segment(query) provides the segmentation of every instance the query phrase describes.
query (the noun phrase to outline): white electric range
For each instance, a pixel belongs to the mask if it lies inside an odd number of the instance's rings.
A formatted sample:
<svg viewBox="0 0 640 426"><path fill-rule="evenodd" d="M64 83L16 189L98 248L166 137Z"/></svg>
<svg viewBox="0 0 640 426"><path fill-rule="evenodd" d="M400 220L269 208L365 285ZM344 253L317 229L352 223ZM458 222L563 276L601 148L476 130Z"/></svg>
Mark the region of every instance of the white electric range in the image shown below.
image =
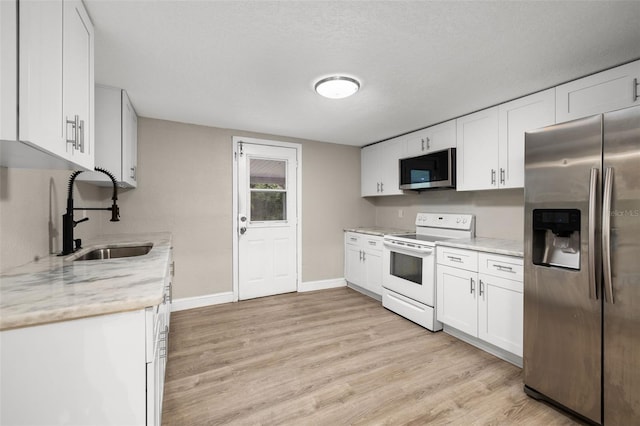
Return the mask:
<svg viewBox="0 0 640 426"><path fill-rule="evenodd" d="M436 295L435 275L436 255L435 246L437 241L455 238L472 238L475 234L475 221L473 215L467 214L418 213L416 219L416 233L408 235L385 235L383 254L383 283L382 302L384 307L432 331L442 330L442 323L437 321L435 305Z"/></svg>

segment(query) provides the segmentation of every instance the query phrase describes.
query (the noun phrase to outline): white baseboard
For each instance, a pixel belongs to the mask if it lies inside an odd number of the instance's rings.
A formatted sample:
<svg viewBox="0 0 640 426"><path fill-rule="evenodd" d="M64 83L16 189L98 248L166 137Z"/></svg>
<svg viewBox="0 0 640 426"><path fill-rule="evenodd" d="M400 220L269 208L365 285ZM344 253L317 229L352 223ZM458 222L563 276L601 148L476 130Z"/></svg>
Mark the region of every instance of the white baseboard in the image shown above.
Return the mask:
<svg viewBox="0 0 640 426"><path fill-rule="evenodd" d="M171 310L172 312L220 304L234 302L234 297L233 292L223 292L214 294L176 299L173 300ZM314 281L301 283L298 289L298 292L304 292L327 289L341 287L345 287L346 285L344 278L336 278L338 279L333 279Z"/></svg>
<svg viewBox="0 0 640 426"><path fill-rule="evenodd" d="M298 288L298 292L304 292L320 290L333 288L344 287L346 286L346 282L344 278L335 278L337 279L317 280L319 281L302 282Z"/></svg>
<svg viewBox="0 0 640 426"><path fill-rule="evenodd" d="M171 312L208 306L213 305L233 302L233 292L223 292L214 294L177 299L172 300Z"/></svg>

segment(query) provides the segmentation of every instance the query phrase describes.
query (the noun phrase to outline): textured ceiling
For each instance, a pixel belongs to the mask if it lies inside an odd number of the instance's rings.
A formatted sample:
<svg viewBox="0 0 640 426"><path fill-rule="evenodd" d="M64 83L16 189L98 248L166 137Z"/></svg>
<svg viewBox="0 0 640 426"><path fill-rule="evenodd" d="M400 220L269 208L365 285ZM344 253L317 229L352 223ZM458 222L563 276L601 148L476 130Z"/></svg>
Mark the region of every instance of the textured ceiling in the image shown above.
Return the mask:
<svg viewBox="0 0 640 426"><path fill-rule="evenodd" d="M125 88L140 116L360 146L431 125L640 57L640 1L488 1L376 1L124 1L84 0L96 30L95 56L96 82ZM315 80L337 73L359 78L362 89L352 98L337 100L323 99L312 91Z"/></svg>

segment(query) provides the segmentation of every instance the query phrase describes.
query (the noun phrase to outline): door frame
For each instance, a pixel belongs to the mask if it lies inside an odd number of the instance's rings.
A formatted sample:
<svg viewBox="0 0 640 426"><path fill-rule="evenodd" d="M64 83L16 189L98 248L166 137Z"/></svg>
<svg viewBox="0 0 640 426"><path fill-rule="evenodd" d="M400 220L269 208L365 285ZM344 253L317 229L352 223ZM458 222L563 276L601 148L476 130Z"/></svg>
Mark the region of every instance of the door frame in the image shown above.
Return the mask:
<svg viewBox="0 0 640 426"><path fill-rule="evenodd" d="M238 151L238 145L240 142L260 145L277 147L292 148L296 150L296 159L297 163L296 172L297 187L296 200L296 212L297 216L296 237L296 249L297 253L296 258L296 289L299 290L301 284L302 246L302 163L302 144L246 137L232 136L232 162L233 166L232 187L232 222L233 278L233 302L239 301L239 245L238 222L238 163L237 159Z"/></svg>

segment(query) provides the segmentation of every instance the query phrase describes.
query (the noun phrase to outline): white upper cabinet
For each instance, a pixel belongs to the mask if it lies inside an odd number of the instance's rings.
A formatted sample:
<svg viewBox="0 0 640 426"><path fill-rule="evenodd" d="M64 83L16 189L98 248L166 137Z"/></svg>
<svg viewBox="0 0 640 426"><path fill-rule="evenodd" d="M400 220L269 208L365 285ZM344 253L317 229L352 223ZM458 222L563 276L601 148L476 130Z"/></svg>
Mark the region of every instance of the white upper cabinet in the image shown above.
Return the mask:
<svg viewBox="0 0 640 426"><path fill-rule="evenodd" d="M561 85L556 87L556 119L559 123L640 104L640 60Z"/></svg>
<svg viewBox="0 0 640 426"><path fill-rule="evenodd" d="M499 145L498 126L499 120L498 107L493 107L457 119L457 165L457 190L476 190L497 188L498 176L498 164L499 160L498 153Z"/></svg>
<svg viewBox="0 0 640 426"><path fill-rule="evenodd" d="M121 187L137 187L137 115L126 92L118 88L96 85L95 90L95 165L108 170L113 174ZM104 173L92 172L79 174L78 179L104 186L112 186L111 180Z"/></svg>
<svg viewBox="0 0 640 426"><path fill-rule="evenodd" d="M499 106L499 157L498 188L524 188L524 132L551 125L555 123L555 90L553 88L506 103Z"/></svg>
<svg viewBox="0 0 640 426"><path fill-rule="evenodd" d="M531 95L457 119L457 191L508 188L522 188L524 184L524 136L526 131L544 127L555 123L555 88Z"/></svg>
<svg viewBox="0 0 640 426"><path fill-rule="evenodd" d="M17 141L17 136L17 42L16 13L17 3L14 1L0 1L0 50L1 54L0 63L0 140L7 141Z"/></svg>
<svg viewBox="0 0 640 426"><path fill-rule="evenodd" d="M80 0L64 0L63 35L63 119L66 124L65 137L70 146L75 146L71 151L73 160L77 164L89 169L93 169L94 161L93 145L94 137L94 61L93 54L94 36L93 27L83 5ZM74 143L68 142L73 139Z"/></svg>
<svg viewBox="0 0 640 426"><path fill-rule="evenodd" d="M361 149L361 196L373 196L392 195L403 194L399 187L399 159L403 157L405 149L405 141L402 137L379 143Z"/></svg>
<svg viewBox="0 0 640 426"><path fill-rule="evenodd" d="M2 97L1 161L0 166L33 168L93 169L93 49L94 37L92 24L80 0L20 1L19 27L9 22L16 19L16 1L0 1L2 12L2 76L0 80ZM20 112L17 127L14 131L15 112L19 108ZM18 39L18 50L5 45L14 44Z"/></svg>
<svg viewBox="0 0 640 426"><path fill-rule="evenodd" d="M433 126L410 134L406 136L406 150L405 157L411 157L418 156L452 147L456 147L456 120L450 120L450 121Z"/></svg>

